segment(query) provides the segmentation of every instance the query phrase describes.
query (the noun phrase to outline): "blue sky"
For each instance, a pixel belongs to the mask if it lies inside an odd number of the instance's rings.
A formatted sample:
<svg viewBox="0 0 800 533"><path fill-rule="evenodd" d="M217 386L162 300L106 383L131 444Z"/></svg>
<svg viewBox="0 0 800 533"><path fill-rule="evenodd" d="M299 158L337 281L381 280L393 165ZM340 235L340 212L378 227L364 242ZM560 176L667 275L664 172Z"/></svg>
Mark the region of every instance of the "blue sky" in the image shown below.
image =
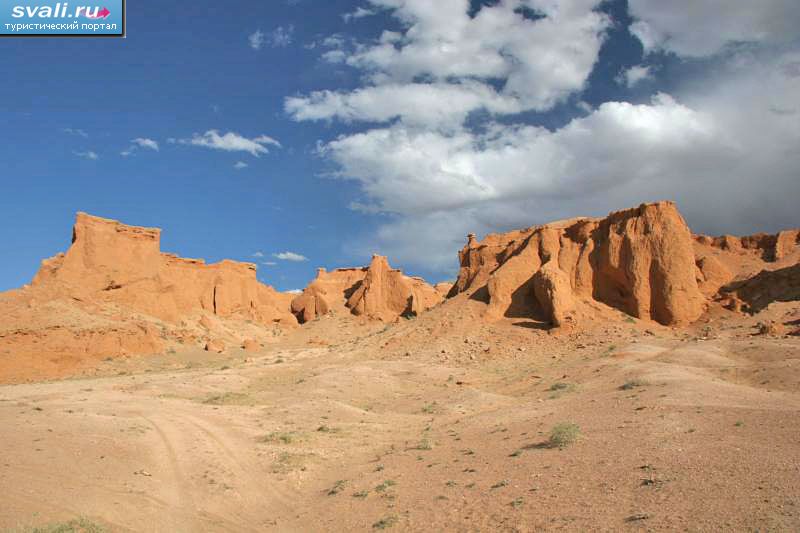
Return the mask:
<svg viewBox="0 0 800 533"><path fill-rule="evenodd" d="M720 14L710 2L691 2L669 14L656 1L514 0L472 5L471 20L464 0L445 0L433 11L421 0L281 1L265 2L128 2L127 39L1 39L0 52L4 81L0 86L0 291L30 281L41 260L67 248L75 212L83 211L129 223L163 228L162 250L213 261L229 258L260 263L259 278L283 290L302 288L312 279L316 268L365 264L373 250L387 254L392 264L436 282L454 276L457 252L467 231L483 234L575 215L596 215L649 200L675 198L695 230L707 232L752 232L796 225L798 120L800 67L797 26L800 8L787 1L766 1L754 10L746 1ZM523 6L541 20L525 19Z"/></svg>

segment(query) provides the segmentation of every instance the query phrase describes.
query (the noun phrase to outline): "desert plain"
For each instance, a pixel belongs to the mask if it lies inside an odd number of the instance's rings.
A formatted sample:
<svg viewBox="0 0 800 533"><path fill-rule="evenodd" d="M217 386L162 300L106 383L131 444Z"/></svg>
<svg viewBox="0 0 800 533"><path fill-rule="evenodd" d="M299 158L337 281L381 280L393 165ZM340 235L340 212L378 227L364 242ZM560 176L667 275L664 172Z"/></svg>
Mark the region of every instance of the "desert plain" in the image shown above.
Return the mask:
<svg viewBox="0 0 800 533"><path fill-rule="evenodd" d="M673 203L663 202L613 213L604 219L573 219L478 240L473 235L459 255L460 273L453 283L433 286L391 268L387 259L376 255L369 266L321 272L301 295L283 294L256 281L253 269L242 263L208 265L159 252L158 231L79 214L70 250L45 262L30 286L0 294L0 531L799 531L800 524L800 231L745 237L692 235Z"/></svg>

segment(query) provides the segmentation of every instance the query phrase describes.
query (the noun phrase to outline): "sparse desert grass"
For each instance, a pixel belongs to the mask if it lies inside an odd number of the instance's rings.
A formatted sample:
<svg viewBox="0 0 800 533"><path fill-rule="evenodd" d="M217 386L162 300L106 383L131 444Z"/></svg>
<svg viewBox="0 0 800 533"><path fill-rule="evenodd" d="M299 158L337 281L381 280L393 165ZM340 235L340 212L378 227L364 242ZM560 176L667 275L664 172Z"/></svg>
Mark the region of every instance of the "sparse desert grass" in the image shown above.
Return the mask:
<svg viewBox="0 0 800 533"><path fill-rule="evenodd" d="M602 351L601 357L611 357L616 350L617 350L617 346L615 345L609 345L603 353Z"/></svg>
<svg viewBox="0 0 800 533"><path fill-rule="evenodd" d="M313 454L295 454L284 452L280 454L275 462L272 466L272 473L277 474L284 474L298 470L303 471L306 469L305 462L307 458L313 456Z"/></svg>
<svg viewBox="0 0 800 533"><path fill-rule="evenodd" d="M630 390L648 385L647 381L639 379L632 379L627 381L618 388L621 390Z"/></svg>
<svg viewBox="0 0 800 533"><path fill-rule="evenodd" d="M438 412L438 406L436 402L432 402L434 403L426 404L421 410L421 412L427 414L434 414Z"/></svg>
<svg viewBox="0 0 800 533"><path fill-rule="evenodd" d="M67 522L57 523L34 527L30 527L11 531L10 533L16 531L20 533L104 533L108 530L100 525L86 518L77 518Z"/></svg>
<svg viewBox="0 0 800 533"><path fill-rule="evenodd" d="M339 494L345 487L348 481L344 480L339 480L328 490L327 495L331 496Z"/></svg>
<svg viewBox="0 0 800 533"><path fill-rule="evenodd" d="M381 529L379 530L387 529L394 526L398 521L397 517L392 515L393 516L388 516L381 519L373 524L372 527L374 529Z"/></svg>
<svg viewBox="0 0 800 533"><path fill-rule="evenodd" d="M227 392L226 393L218 394L207 397L201 401L202 403L210 405L245 405L251 403L251 399L249 395L243 393Z"/></svg>
<svg viewBox="0 0 800 533"><path fill-rule="evenodd" d="M572 444L577 441L580 435L580 427L576 424L570 422L558 423L552 428L548 443L550 447L559 448L563 448Z"/></svg>
<svg viewBox="0 0 800 533"><path fill-rule="evenodd" d="M390 488L396 485L396 481L390 479L384 481L380 484L375 487L375 491L378 492L384 492Z"/></svg>
<svg viewBox="0 0 800 533"><path fill-rule="evenodd" d="M352 495L354 498L363 499L367 498L369 494L369 490L363 490L353 493L353 495Z"/></svg>
<svg viewBox="0 0 800 533"><path fill-rule="evenodd" d="M274 443L291 444L295 442L299 439L299 435L295 432L283 432L275 431L258 438L258 443Z"/></svg>
<svg viewBox="0 0 800 533"><path fill-rule="evenodd" d="M433 447L431 443L428 439L423 439L413 448L412 449L424 451L428 451L433 449Z"/></svg>
<svg viewBox="0 0 800 533"><path fill-rule="evenodd" d="M555 399L559 397L564 394L574 391L576 388L575 384L563 382L557 382L553 384L548 389L551 393L549 397L551 399Z"/></svg>

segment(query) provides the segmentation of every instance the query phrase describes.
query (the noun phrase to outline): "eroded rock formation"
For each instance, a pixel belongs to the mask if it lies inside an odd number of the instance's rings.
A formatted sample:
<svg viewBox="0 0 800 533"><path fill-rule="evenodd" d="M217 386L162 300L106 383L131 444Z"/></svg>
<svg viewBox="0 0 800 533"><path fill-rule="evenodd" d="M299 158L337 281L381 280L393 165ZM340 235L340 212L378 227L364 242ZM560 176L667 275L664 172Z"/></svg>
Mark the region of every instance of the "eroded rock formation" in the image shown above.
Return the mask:
<svg viewBox="0 0 800 533"><path fill-rule="evenodd" d="M386 257L375 255L367 268L340 269L330 272L320 269L315 280L305 289L303 293L292 301L292 310L301 322L307 322L332 311L345 311L355 315L388 322L395 320L399 317L416 315L434 306L442 300L443 294L420 278L408 277L400 271L390 267Z"/></svg>
<svg viewBox="0 0 800 533"><path fill-rule="evenodd" d="M10 355L0 359L0 374L13 377L16 366L37 365L45 375L58 375L61 369L76 367L93 359L163 352L168 347L183 345L201 348L211 341L222 344L222 338L239 346L244 335L266 341L277 333L274 328L297 326L297 321L290 311L291 295L282 294L257 280L255 265L228 261L207 265L202 260L184 259L160 252L160 229L127 226L116 221L79 213L73 231L72 243L67 252L45 260L30 286L0 294L0 354Z"/></svg>
<svg viewBox="0 0 800 533"><path fill-rule="evenodd" d="M287 308L291 298L256 280L256 265L226 260L210 265L199 259L188 259L160 252L160 229L124 225L116 221L79 213L74 227L72 244L67 252L44 261L31 286L78 298L116 303L169 322L176 322L196 311L204 311L222 317L244 318L264 324L278 323L289 324L296 322Z"/></svg>
<svg viewBox="0 0 800 533"><path fill-rule="evenodd" d="M450 295L468 291L488 302L487 318L537 316L555 325L580 312L580 304L594 300L638 318L653 320L666 325L685 324L696 320L703 311L705 299L697 284L695 258L691 233L672 202L660 202L613 213L603 219L571 219L504 234L490 235L480 243L471 236L467 245L460 253L461 271Z"/></svg>
<svg viewBox="0 0 800 533"><path fill-rule="evenodd" d="M697 259L697 278L704 295L721 302L729 309L751 313L758 313L774 302L800 300L800 229L782 231L776 234L759 234L741 237L728 235L717 237L698 235L694 236L694 248Z"/></svg>
<svg viewBox="0 0 800 533"><path fill-rule="evenodd" d="M374 255L361 284L348 299L347 305L356 316L363 315L385 321L391 321L400 316L414 316L426 310L441 301L441 296L436 290L420 278L414 278L406 276L399 270L392 269L384 256Z"/></svg>
<svg viewBox="0 0 800 533"><path fill-rule="evenodd" d="M740 255L749 253L766 262L779 262L793 256L800 246L800 229L792 229L773 234L760 233L754 235L739 237L728 235L713 237L702 235L695 236L695 241L704 246L721 250L734 254Z"/></svg>
<svg viewBox="0 0 800 533"><path fill-rule="evenodd" d="M555 261L550 260L533 275L533 295L552 324L557 327L562 326L573 320L575 305L569 278L565 272L559 268Z"/></svg>
<svg viewBox="0 0 800 533"><path fill-rule="evenodd" d="M337 312L349 312L346 306L348 298L361 283L366 276L367 268L347 268L339 269L329 272L320 267L317 271L317 276L302 293L291 301L291 310L302 324L327 314L332 311Z"/></svg>

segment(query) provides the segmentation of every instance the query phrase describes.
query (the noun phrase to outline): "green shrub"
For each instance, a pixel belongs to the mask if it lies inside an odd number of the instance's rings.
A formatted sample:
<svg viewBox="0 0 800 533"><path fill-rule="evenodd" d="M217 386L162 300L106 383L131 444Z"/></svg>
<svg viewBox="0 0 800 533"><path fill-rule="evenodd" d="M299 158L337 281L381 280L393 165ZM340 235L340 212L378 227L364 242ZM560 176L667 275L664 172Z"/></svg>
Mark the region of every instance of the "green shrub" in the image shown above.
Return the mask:
<svg viewBox="0 0 800 533"><path fill-rule="evenodd" d="M563 448L577 441L580 435L580 427L576 424L567 422L557 424L552 428L549 440L549 443L551 447Z"/></svg>

